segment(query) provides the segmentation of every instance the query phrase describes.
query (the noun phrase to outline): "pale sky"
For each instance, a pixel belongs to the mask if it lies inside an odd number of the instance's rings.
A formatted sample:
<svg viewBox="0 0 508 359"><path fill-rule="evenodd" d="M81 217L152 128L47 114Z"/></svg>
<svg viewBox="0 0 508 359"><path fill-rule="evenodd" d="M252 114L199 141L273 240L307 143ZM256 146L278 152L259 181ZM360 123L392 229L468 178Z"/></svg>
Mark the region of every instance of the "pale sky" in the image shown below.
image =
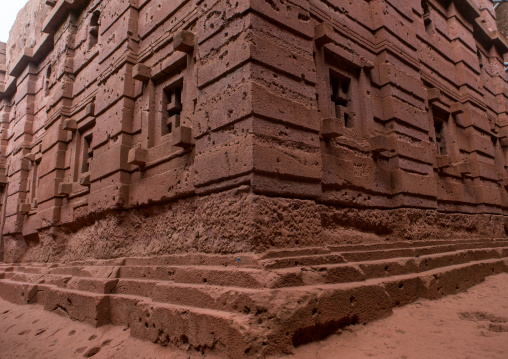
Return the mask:
<svg viewBox="0 0 508 359"><path fill-rule="evenodd" d="M9 31L13 25L17 14L29 0L0 0L0 42L7 42Z"/></svg>

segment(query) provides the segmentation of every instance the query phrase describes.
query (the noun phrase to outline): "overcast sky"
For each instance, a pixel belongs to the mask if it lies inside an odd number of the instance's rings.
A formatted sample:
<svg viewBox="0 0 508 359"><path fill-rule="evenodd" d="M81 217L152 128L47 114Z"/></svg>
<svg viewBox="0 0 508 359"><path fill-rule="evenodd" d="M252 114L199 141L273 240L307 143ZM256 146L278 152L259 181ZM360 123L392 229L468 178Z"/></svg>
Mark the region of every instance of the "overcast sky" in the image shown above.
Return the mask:
<svg viewBox="0 0 508 359"><path fill-rule="evenodd" d="M10 30L16 18L17 13L19 12L28 1L29 0L0 0L0 42L7 42Z"/></svg>

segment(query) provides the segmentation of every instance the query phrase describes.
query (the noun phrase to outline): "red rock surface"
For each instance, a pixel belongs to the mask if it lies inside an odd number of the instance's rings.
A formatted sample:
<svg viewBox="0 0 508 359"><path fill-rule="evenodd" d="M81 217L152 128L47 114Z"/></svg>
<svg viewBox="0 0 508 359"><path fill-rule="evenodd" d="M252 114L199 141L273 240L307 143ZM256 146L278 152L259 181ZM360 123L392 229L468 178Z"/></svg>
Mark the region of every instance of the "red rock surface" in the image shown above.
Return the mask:
<svg viewBox="0 0 508 359"><path fill-rule="evenodd" d="M502 61L508 45L497 31L492 3L486 0L434 1L356 1L338 5L338 1L256 0L115 1L63 0L57 1L31 0L15 22L8 44L0 46L0 100L1 132L2 248L5 261L60 261L194 251L210 253L259 252L272 248L386 241L404 239L505 237L508 230L507 111L508 87Z"/></svg>
<svg viewBox="0 0 508 359"><path fill-rule="evenodd" d="M0 297L17 304L42 305L44 309L96 327L112 324L129 327L131 336L167 346L212 352L230 358L292 353L294 348L323 338L351 324L366 323L391 315L394 308L409 304L420 298L434 299L461 292L483 281L486 277L508 271L508 241L427 241L289 249L270 250L262 254L213 255L191 254L150 257L135 257L62 263L38 263L15 265L0 264Z"/></svg>
<svg viewBox="0 0 508 359"><path fill-rule="evenodd" d="M340 357L351 359L378 358L419 358L423 359L446 358L455 359L474 358L505 359L508 348L508 274L501 274L490 278L466 292L436 300L421 300L402 308L395 309L392 316L363 326L357 325L345 328L339 334L331 336L325 340L297 348L289 358L300 359L333 359ZM131 338L127 328L109 326L94 328L45 311L40 308L15 305L0 299L0 352L3 359L36 357L41 359L86 357L115 359L134 358L169 358L173 359L202 358L217 358L212 353L202 355L191 350L176 350Z"/></svg>
<svg viewBox="0 0 508 359"><path fill-rule="evenodd" d="M320 338L347 324L367 322L391 314L393 308L420 299L461 292L491 275L508 271L508 100L508 85L503 64L508 44L498 29L490 0L378 0L345 2L336 0L31 0L19 15L7 44L0 44L0 259L0 297L19 304L43 304L44 308L96 326L112 324L130 326L132 336L162 344L220 351L231 357L291 352L295 347Z"/></svg>

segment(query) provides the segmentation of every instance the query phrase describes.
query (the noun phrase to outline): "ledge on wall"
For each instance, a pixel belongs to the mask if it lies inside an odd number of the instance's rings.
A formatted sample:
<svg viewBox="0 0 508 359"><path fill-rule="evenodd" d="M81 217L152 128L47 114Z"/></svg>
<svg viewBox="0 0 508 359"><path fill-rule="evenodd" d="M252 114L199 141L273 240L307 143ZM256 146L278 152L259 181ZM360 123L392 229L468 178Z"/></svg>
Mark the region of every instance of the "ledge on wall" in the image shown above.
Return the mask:
<svg viewBox="0 0 508 359"><path fill-rule="evenodd" d="M478 17L474 23L474 33L478 36L480 40L483 40L487 42L492 42L498 49L502 54L508 52L508 43L504 37L497 31L493 31L487 28L481 20Z"/></svg>
<svg viewBox="0 0 508 359"><path fill-rule="evenodd" d="M481 11L477 6L472 0L454 0L456 7L462 12L469 18L475 19L481 16Z"/></svg>
<svg viewBox="0 0 508 359"><path fill-rule="evenodd" d="M15 77L19 76L24 69L32 59L33 57L33 48L29 48L25 47L23 51L13 63L13 65L9 73L9 75Z"/></svg>
<svg viewBox="0 0 508 359"><path fill-rule="evenodd" d="M55 33L56 29L62 20L72 8L74 0L59 0L55 5L45 21L44 20L42 32L46 33Z"/></svg>
<svg viewBox="0 0 508 359"><path fill-rule="evenodd" d="M0 99L4 97L8 97L12 96L15 92L17 88L17 81L16 77L9 76L6 80L5 82L0 89Z"/></svg>
<svg viewBox="0 0 508 359"><path fill-rule="evenodd" d="M54 6L52 10L49 14L47 18L44 22L42 32L52 34L56 31L60 24L66 17L70 11L77 9L84 4L88 0L59 0Z"/></svg>

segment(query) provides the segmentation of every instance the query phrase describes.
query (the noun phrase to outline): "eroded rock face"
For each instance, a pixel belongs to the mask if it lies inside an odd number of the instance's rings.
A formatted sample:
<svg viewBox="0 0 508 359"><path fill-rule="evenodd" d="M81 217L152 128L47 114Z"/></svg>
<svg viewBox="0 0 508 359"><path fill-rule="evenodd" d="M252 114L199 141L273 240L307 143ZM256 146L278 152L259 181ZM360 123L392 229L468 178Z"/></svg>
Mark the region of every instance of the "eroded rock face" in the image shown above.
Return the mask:
<svg viewBox="0 0 508 359"><path fill-rule="evenodd" d="M197 251L211 253L258 252L273 248L334 245L344 243L368 243L401 239L505 237L507 229L508 177L506 157L508 153L507 85L502 61L508 46L498 34L490 1L456 0L444 7L440 1L396 2L385 0L340 4L324 0L302 1L169 1L31 0L19 15L5 50L0 46L0 77L4 83L0 96L1 132L2 247L7 261L53 261Z"/></svg>
<svg viewBox="0 0 508 359"><path fill-rule="evenodd" d="M9 39L6 46L6 67L8 71L10 70L12 61L16 60L24 50L24 48L33 48L41 37L43 24L51 8L46 5L46 0L30 0L18 14L15 22L9 34Z"/></svg>
<svg viewBox="0 0 508 359"><path fill-rule="evenodd" d="M498 29L501 34L506 38L508 34L508 4L503 3L502 2L496 10L496 17Z"/></svg>

